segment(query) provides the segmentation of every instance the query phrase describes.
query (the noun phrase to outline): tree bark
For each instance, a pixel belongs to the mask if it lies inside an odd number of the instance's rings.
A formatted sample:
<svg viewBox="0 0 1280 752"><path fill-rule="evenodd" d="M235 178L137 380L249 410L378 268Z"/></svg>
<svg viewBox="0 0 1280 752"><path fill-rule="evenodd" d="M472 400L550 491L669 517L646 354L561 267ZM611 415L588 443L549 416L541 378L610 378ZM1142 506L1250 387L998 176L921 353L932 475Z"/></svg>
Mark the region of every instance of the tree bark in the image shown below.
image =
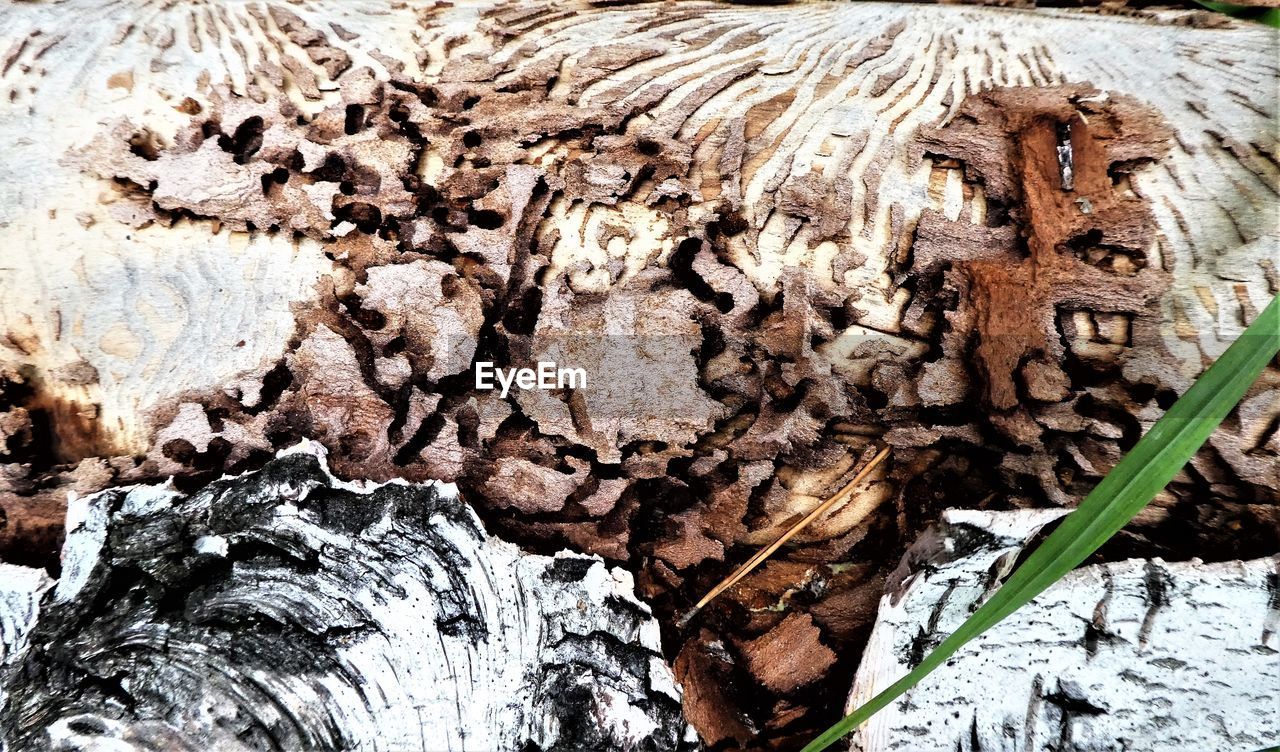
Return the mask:
<svg viewBox="0 0 1280 752"><path fill-rule="evenodd" d="M340 479L456 482L492 532L546 553L569 547L627 566L669 636L689 715L709 744L793 747L836 717L885 577L910 542L947 507L1070 508L1280 289L1275 260L1277 72L1273 31L1194 10L1021 10L882 3L818 3L756 8L695 1L653 4L270 2L136 4L69 0L0 6L0 432L0 558L53 569L67 495L171 478L181 492L257 468L303 438L322 443ZM1280 371L1271 367L1203 451L1104 556L1258 558L1280 550ZM866 484L682 632L676 618L731 569L848 481L868 454L886 444L894 452ZM474 388L475 365L532 366L545 359L588 371L589 388L499 392Z"/></svg>
<svg viewBox="0 0 1280 752"><path fill-rule="evenodd" d="M657 623L632 593L630 575L582 555L533 556L485 535L472 511L445 484L352 485L328 474L323 449L308 443L246 476L221 480L191 496L155 485L112 490L76 501L57 586L34 608L43 573L14 578L4 603L3 730L10 749L104 749L114 739L113 749L577 750L584 749L671 750L685 737L679 690L659 651Z"/></svg>
<svg viewBox="0 0 1280 752"><path fill-rule="evenodd" d="M961 650L953 659L854 733L851 749L866 752L900 749L972 752L1049 750L1104 751L1243 750L1270 748L1280 742L1280 732L1270 720L1280 699L1280 615L1275 598L1280 557L1215 563L1130 560L1080 568ZM954 631L993 591L1040 528L1062 515L1055 510L1003 513L952 511L908 553L886 592L849 699L850 709L874 696L918 663L929 650Z"/></svg>
<svg viewBox="0 0 1280 752"><path fill-rule="evenodd" d="M0 664L7 664L27 650L27 638L38 614L40 597L54 583L43 570L0 563ZM4 696L0 694L0 705L4 700Z"/></svg>

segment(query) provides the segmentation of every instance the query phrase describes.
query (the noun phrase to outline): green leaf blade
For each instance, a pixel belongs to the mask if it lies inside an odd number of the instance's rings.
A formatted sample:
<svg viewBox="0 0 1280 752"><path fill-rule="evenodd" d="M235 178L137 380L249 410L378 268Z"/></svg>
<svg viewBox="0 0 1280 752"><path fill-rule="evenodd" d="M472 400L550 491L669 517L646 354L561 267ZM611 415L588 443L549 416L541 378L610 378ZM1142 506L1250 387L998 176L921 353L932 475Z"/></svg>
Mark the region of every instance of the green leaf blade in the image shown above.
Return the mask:
<svg viewBox="0 0 1280 752"><path fill-rule="evenodd" d="M1253 5L1245 5L1223 2L1215 0L1195 0L1198 4L1210 10L1243 20L1255 21L1276 28L1280 28L1280 8L1275 8Z"/></svg>
<svg viewBox="0 0 1280 752"><path fill-rule="evenodd" d="M1228 349L1157 422L1051 535L1031 554L990 599L907 674L806 745L801 752L821 752L918 683L967 643L1023 606L1085 560L1141 511L1177 474L1236 405L1268 363L1280 350L1280 297L1276 298Z"/></svg>

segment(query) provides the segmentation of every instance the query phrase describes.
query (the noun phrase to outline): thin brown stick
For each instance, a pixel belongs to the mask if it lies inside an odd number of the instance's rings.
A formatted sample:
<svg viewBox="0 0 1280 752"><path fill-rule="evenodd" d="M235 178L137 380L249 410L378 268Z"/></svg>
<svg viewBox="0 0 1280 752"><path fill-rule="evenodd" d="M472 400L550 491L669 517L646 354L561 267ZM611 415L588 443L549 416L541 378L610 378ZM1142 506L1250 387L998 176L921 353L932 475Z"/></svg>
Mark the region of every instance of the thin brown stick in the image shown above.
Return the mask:
<svg viewBox="0 0 1280 752"><path fill-rule="evenodd" d="M886 447L868 462L855 476L850 482L825 501L820 504L772 543L758 552L704 596L679 622L682 627L690 621L700 610L721 593L738 582L763 562L790 539L831 508L834 504L850 495L855 487L882 461L889 455L890 449Z"/></svg>

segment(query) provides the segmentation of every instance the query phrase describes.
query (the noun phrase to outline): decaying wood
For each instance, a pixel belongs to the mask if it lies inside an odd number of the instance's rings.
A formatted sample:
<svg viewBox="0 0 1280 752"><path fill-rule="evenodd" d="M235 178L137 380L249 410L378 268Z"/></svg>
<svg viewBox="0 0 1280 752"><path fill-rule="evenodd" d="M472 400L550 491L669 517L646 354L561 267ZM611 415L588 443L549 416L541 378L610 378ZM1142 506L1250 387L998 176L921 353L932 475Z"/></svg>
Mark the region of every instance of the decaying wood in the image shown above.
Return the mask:
<svg viewBox="0 0 1280 752"><path fill-rule="evenodd" d="M66 494L173 477L182 490L257 467L302 438L323 443L339 478L456 481L493 530L547 552L567 545L631 567L639 590L667 626L754 549L772 540L850 480L863 453L878 440L894 450L868 484L671 639L689 713L708 742L788 746L834 716L887 569L942 508L977 501L990 508L1070 507L1277 291L1276 35L1268 29L1189 11L1045 12L869 3L744 7L692 1L660 4L273 2L144 5L73 0L8 4L0 12L0 301L1 557L49 565ZM1278 550L1279 371L1275 368L1113 551L1171 558L1261 556ZM589 389L499 394L472 389L475 360L516 367L550 359L588 371ZM782 674L759 655L787 655L794 665Z"/></svg>
<svg viewBox="0 0 1280 752"><path fill-rule="evenodd" d="M1270 748L1280 742L1280 733L1272 719L1280 698L1280 610L1276 604L1280 557L1215 563L1130 560L1084 567L1074 571L1029 604L966 646L949 662L854 733L852 749L864 752L895 750L982 752L992 750L1077 750L1081 752L1183 750L1246 750ZM993 513L953 510L909 552L886 593L849 700L850 707L866 701L916 665L927 651L956 629L995 588L1039 529L1062 514L1051 509Z"/></svg>
<svg viewBox="0 0 1280 752"><path fill-rule="evenodd" d="M687 624L696 613L723 591L736 584L761 564L793 537L856 489L858 483L864 479L876 466L888 456L889 450L884 448L872 457L847 484L831 497L817 506L777 539L762 549L699 600L689 612L681 618L681 624Z"/></svg>
<svg viewBox="0 0 1280 752"><path fill-rule="evenodd" d="M329 475L323 449L309 443L269 463L258 472L218 481L190 496L156 485L110 490L74 502L59 582L34 609L29 595L45 587L37 569L22 575L26 588L5 583L2 729L10 749L111 749L578 750L585 749L672 750L681 747L686 728L674 679L659 650L657 623L632 593L631 576L594 558L565 552L553 557L530 555L485 535L472 511L444 484L353 485Z"/></svg>

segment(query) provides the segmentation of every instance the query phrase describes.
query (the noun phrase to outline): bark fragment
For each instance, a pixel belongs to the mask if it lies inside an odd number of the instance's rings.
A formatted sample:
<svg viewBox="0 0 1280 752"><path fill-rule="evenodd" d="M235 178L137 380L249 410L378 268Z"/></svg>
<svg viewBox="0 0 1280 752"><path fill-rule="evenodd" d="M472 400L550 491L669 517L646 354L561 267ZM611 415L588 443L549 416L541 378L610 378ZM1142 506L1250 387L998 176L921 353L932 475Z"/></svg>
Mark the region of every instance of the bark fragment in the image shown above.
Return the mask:
<svg viewBox="0 0 1280 752"><path fill-rule="evenodd" d="M769 688L782 693L791 692L822 677L835 661L835 655L819 639L820 632L809 615L791 614L771 631L747 644L745 649L750 670Z"/></svg>
<svg viewBox="0 0 1280 752"><path fill-rule="evenodd" d="M1142 198L1119 185L1119 178L1141 163L1158 160L1167 152L1169 135L1158 115L1129 97L1079 87L999 89L966 99L955 122L922 132L919 141L923 150L962 161L967 177L984 185L989 217L1021 228L1017 236L1006 233L999 244L991 232L956 251L917 239L913 249L922 273L947 258L955 269L947 281L960 291L961 304L947 314L955 341L973 340L983 399L991 407L1006 412L1020 403L1016 382L1023 364L1032 364L1040 381L1067 379L1057 365L1065 356L1058 332L1058 318L1078 309L1146 320L1136 324L1153 329L1160 319L1152 305L1167 283L1167 272L1147 266L1147 255L1156 242L1153 219ZM1098 269L1091 261L1095 252L1102 258L1124 258L1130 267ZM942 221L942 231L964 223ZM958 350L961 345L944 343L944 349ZM1126 330L1120 344L1130 344Z"/></svg>

